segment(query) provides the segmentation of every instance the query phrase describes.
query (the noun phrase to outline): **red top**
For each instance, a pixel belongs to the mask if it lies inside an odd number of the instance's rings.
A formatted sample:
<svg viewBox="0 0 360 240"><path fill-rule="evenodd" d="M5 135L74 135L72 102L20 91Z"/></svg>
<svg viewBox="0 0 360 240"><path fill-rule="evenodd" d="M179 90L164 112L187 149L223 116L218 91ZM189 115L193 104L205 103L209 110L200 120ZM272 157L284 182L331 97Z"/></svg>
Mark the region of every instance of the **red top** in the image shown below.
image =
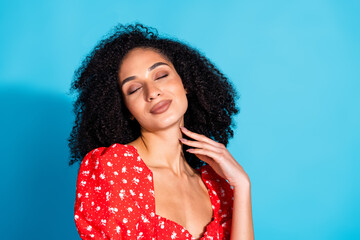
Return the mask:
<svg viewBox="0 0 360 240"><path fill-rule="evenodd" d="M173 221L160 216L155 213L155 204L153 174L140 157L135 147L116 143L108 147L100 147L91 151L84 157L78 173L74 217L77 229L82 239L140 239L144 240L169 239L189 240L194 239L187 229ZM227 181L219 176L209 165L205 165L198 169L205 184L208 189L213 209L213 218L207 226L201 239L230 239L231 222L233 199L233 190Z"/></svg>

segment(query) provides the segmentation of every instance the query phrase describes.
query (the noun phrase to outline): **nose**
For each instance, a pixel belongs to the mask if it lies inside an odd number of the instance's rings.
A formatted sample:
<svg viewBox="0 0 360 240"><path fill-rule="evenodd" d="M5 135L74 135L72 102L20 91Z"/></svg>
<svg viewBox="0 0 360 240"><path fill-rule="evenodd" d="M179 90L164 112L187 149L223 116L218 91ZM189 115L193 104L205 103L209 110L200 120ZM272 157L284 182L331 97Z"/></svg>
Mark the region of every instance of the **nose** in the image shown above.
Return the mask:
<svg viewBox="0 0 360 240"><path fill-rule="evenodd" d="M146 88L147 88L146 99L147 101L151 101L153 100L162 94L162 91L153 84L148 84Z"/></svg>

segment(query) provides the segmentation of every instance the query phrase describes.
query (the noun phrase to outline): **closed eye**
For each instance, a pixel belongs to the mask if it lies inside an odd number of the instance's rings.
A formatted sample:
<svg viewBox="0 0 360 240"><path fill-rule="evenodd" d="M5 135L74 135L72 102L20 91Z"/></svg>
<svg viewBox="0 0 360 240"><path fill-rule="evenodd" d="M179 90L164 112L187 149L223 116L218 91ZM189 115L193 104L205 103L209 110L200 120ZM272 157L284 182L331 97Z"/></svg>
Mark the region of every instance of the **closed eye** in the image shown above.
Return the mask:
<svg viewBox="0 0 360 240"><path fill-rule="evenodd" d="M168 74L165 74L161 76L155 79L157 80L168 76Z"/></svg>
<svg viewBox="0 0 360 240"><path fill-rule="evenodd" d="M170 74L165 74L161 76L156 78L155 80L158 80L166 77ZM130 95L134 93L140 89L141 87L138 88L128 93L128 95Z"/></svg>
<svg viewBox="0 0 360 240"><path fill-rule="evenodd" d="M128 95L130 95L134 93L138 90L140 89L140 87L128 93Z"/></svg>

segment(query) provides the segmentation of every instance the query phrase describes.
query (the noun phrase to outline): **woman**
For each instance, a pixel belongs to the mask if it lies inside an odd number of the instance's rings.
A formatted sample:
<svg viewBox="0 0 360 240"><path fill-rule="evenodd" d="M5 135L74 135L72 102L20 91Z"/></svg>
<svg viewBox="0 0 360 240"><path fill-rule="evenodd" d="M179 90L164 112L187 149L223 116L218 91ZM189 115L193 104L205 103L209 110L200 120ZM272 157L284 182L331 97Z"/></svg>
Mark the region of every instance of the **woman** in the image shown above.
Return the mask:
<svg viewBox="0 0 360 240"><path fill-rule="evenodd" d="M81 162L77 182L77 190L75 204L75 224L82 239L254 239L252 222L250 181L248 176L226 148L229 138L233 136L231 116L238 112L234 100L236 93L227 79L213 64L196 50L177 41L159 37L155 30L137 24L116 27L113 33L99 43L77 71L71 90L77 90L79 95L74 105L76 116L75 124L69 140L72 157L70 165L77 161Z"/></svg>

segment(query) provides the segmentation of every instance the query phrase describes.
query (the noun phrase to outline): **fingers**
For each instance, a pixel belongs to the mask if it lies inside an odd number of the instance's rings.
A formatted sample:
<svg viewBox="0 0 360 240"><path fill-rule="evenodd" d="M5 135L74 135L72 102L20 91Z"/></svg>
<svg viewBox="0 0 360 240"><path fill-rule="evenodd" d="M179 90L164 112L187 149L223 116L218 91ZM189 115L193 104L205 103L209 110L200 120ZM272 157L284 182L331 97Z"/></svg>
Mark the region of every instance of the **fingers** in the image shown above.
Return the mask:
<svg viewBox="0 0 360 240"><path fill-rule="evenodd" d="M200 158L202 160L210 164L210 162L212 163L220 161L224 156L225 153L224 148L226 151L226 149L223 144L221 144L205 136L197 133L195 133L183 127L181 127L182 132L188 136L194 139L195 141L190 140L183 138L178 139L184 144L195 148L188 149L187 151L194 154Z"/></svg>
<svg viewBox="0 0 360 240"><path fill-rule="evenodd" d="M195 156L196 156L201 160L207 163L211 166L214 166L216 162L210 157L199 154L195 154Z"/></svg>
<svg viewBox="0 0 360 240"><path fill-rule="evenodd" d="M215 152L209 151L205 149L188 149L187 151L194 154L198 155L202 155L207 157L210 158L205 161L207 162L213 161L215 162L219 161L222 156L219 154Z"/></svg>
<svg viewBox="0 0 360 240"><path fill-rule="evenodd" d="M185 150L188 152L193 154L203 161L207 163L221 176L226 179L234 179L230 182L232 185L236 185L236 182L241 180L235 180L243 177L239 177L237 173L243 174L244 171L237 161L234 159L225 146L225 145L217 142L204 135L193 132L189 130L184 127L180 127L183 134L193 139L189 139L181 138L179 139L182 143L188 146L195 147Z"/></svg>
<svg viewBox="0 0 360 240"><path fill-rule="evenodd" d="M196 133L193 132L189 130L184 127L180 127L182 132L186 135L196 140L205 142L209 144L219 148L223 148L224 147L223 144L217 142L203 135Z"/></svg>
<svg viewBox="0 0 360 240"><path fill-rule="evenodd" d="M181 138L179 139L183 144L197 148L206 149L210 151L217 152L217 153L221 153L221 148L216 147L206 142L194 141L189 140L187 139Z"/></svg>

